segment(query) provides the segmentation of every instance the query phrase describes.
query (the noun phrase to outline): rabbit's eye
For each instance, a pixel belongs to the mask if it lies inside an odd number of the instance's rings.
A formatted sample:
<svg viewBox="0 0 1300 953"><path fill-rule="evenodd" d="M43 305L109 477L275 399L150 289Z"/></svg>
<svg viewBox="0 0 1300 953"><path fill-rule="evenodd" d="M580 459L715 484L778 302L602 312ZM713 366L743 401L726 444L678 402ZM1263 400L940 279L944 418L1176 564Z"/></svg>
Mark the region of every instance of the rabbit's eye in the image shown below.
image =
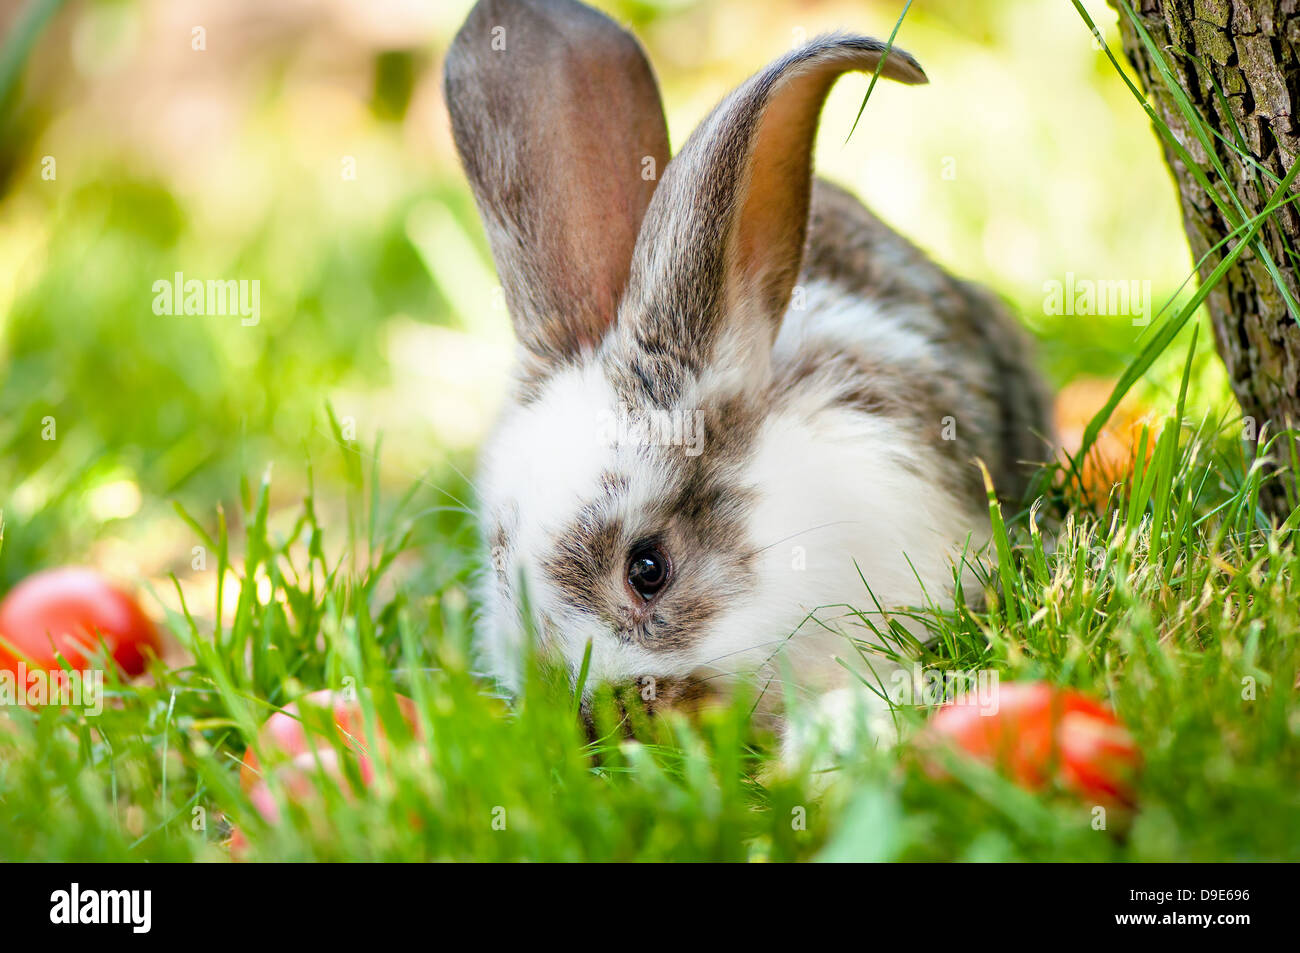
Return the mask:
<svg viewBox="0 0 1300 953"><path fill-rule="evenodd" d="M649 601L667 585L671 576L671 564L667 557L657 545L641 545L633 550L628 562L627 573L627 582L631 589L644 600Z"/></svg>

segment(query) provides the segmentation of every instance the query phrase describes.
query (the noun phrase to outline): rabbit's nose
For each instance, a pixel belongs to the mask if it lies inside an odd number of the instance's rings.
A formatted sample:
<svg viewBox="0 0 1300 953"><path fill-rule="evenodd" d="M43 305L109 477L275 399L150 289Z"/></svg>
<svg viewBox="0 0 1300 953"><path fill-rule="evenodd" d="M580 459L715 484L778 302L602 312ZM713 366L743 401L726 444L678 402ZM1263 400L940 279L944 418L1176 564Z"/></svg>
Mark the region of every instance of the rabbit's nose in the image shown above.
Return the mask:
<svg viewBox="0 0 1300 953"><path fill-rule="evenodd" d="M694 713L721 696L708 679L693 676L677 677L666 677L646 676L639 680L636 686L648 712L652 713L670 710Z"/></svg>
<svg viewBox="0 0 1300 953"><path fill-rule="evenodd" d="M704 676L690 675L682 677L646 676L623 686L620 696L625 709L629 703L652 716L671 711L693 716L708 708L725 703L727 697L723 686L718 680Z"/></svg>
<svg viewBox="0 0 1300 953"><path fill-rule="evenodd" d="M638 716L653 716L670 711L693 715L712 705L724 702L725 696L719 683L707 677L688 676L682 677L644 676L640 678L610 686L614 711L621 719L623 730L631 734ZM592 699L588 699L579 706L579 716L590 740L595 740L598 733Z"/></svg>

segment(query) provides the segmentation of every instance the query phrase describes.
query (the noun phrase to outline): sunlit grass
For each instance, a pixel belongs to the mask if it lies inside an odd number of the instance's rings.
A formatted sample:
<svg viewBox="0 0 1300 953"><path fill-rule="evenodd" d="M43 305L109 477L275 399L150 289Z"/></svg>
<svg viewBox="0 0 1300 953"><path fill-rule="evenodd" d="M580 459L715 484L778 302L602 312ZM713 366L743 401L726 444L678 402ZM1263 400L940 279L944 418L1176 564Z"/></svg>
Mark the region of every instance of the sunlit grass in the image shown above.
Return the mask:
<svg viewBox="0 0 1300 953"><path fill-rule="evenodd" d="M0 733L0 796L9 822L0 827L0 858L223 859L230 823L245 832L247 859L958 859L1294 859L1300 836L1300 724L1293 693L1300 666L1300 563L1293 526L1267 530L1256 507L1263 468L1227 431L1185 419L1175 410L1150 438L1156 448L1146 469L1121 486L1099 517L1063 496L1060 511L998 527L1003 569L986 579L986 607L924 614L941 636L920 658L926 665L994 668L1002 678L1046 678L1110 701L1133 732L1145 757L1136 815L1094 831L1090 807L1063 794L1023 792L989 771L971 766L955 780L936 781L918 768L909 745L844 757L829 775L776 769L772 740L750 726L746 698L692 721L678 716L641 723L639 743L609 729L593 745L575 716L570 693L539 669L520 700L506 700L474 669L467 587L474 570L471 521L459 510L423 511L423 484L401 505L371 496L372 458L346 450L355 479L344 526L320 525L315 494L285 534L268 530L268 486L248 487L242 539L210 516L193 520L197 538L238 597L233 619L194 605L169 620L194 662L112 690L110 707L95 720L56 710L10 712L10 730ZM371 787L344 797L349 785L323 779L318 797L291 797L270 775L284 812L278 825L265 824L238 786L238 765L269 712L312 689L358 687L391 746ZM413 739L384 708L395 691L416 699L423 741ZM419 535L418 571L396 579L393 568ZM924 710L903 707L898 715L907 730L922 722ZM427 518L438 520L437 532L416 531Z"/></svg>

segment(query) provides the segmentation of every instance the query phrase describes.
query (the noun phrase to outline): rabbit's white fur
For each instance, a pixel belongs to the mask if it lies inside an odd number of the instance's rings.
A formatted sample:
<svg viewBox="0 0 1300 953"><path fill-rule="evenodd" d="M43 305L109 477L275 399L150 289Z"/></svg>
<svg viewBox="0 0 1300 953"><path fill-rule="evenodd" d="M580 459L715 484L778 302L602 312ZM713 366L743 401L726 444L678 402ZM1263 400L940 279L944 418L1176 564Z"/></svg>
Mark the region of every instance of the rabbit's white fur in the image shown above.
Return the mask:
<svg viewBox="0 0 1300 953"><path fill-rule="evenodd" d="M608 446L602 423L620 411L619 398L596 361L555 373L531 404L509 406L483 454L480 487L484 511L514 513L511 548L493 554L494 571L522 580L535 614L552 619L554 647L576 673L590 640L592 647L589 683L635 681L649 677L710 679L720 690L737 677L761 684L782 674L782 653L798 694L811 695L858 681L836 658L871 679L850 640L871 641L871 631L852 616L851 606L887 629L870 596L885 607L951 605L954 563L984 546L988 521L976 509L918 483L912 473L935 466L905 423L824 404L824 395L812 391L767 417L739 484L759 491L744 534L760 546L754 597L727 610L689 650L666 653L615 639L584 607L572 605L540 569L556 540L609 471L628 475L630 486L620 506L632 517L654 500L664 480L661 468L637 446ZM812 283L797 310L788 311L772 355L774 363L793 360L799 351L820 342L914 362L931 346L907 322L870 301L846 299L832 287ZM491 669L512 689L518 689L524 653L519 608L490 577L482 588L483 646ZM700 392L685 396L679 413L692 413ZM738 386L705 377L698 390Z"/></svg>
<svg viewBox="0 0 1300 953"><path fill-rule="evenodd" d="M490 564L482 591L482 644L489 668L512 690L520 687L526 632L537 632L539 652L562 661L575 681L590 645L589 691L596 683L660 681L724 689L735 680L753 681L763 713L788 716L787 695L840 724L865 721L859 676L873 678L852 639L872 640L856 608L887 628L875 608L952 604L955 560L984 546L989 526L975 457L986 460L1001 492L1020 493L1030 432L1045 419L1044 402L1014 324L989 295L949 276L840 189L814 180L812 152L821 104L838 76L854 69L915 85L926 76L911 55L872 38L830 34L784 55L725 98L673 157L656 82L637 41L607 18L574 0L479 0L448 54L445 89L455 139L484 221L520 345L517 386L483 454L479 485ZM702 448L611 436L610 424L629 414L701 422ZM629 573L650 550L667 581L638 589ZM493 39L504 25L511 40L505 51Z"/></svg>

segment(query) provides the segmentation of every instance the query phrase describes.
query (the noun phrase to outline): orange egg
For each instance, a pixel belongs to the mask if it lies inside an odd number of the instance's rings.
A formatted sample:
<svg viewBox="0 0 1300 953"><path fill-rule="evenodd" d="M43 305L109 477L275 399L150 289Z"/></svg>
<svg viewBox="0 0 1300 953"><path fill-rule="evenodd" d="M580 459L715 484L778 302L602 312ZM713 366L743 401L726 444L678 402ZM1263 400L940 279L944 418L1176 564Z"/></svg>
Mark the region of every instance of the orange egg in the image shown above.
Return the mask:
<svg viewBox="0 0 1300 953"><path fill-rule="evenodd" d="M1129 395L1120 402L1082 461L1078 461L1082 491L1087 501L1096 506L1103 506L1114 485L1121 482L1133 471L1140 449L1142 428L1151 424L1152 414ZM1074 457L1080 449L1087 426L1098 411L1104 407L1114 388L1114 380L1080 379L1067 384L1058 394L1054 406L1054 422L1061 449ZM1155 437L1154 432L1149 437L1144 456L1149 460Z"/></svg>
<svg viewBox="0 0 1300 953"><path fill-rule="evenodd" d="M1092 803L1130 807L1136 800L1134 784L1141 760L1139 750L1126 729L1109 708L1075 691L1039 681L999 683L993 705L975 703L973 699L961 699L940 708L917 742L921 749L932 753L936 748L949 748L996 767L1022 787L1036 791L1055 783ZM931 757L926 761L932 773L943 774L939 761Z"/></svg>

